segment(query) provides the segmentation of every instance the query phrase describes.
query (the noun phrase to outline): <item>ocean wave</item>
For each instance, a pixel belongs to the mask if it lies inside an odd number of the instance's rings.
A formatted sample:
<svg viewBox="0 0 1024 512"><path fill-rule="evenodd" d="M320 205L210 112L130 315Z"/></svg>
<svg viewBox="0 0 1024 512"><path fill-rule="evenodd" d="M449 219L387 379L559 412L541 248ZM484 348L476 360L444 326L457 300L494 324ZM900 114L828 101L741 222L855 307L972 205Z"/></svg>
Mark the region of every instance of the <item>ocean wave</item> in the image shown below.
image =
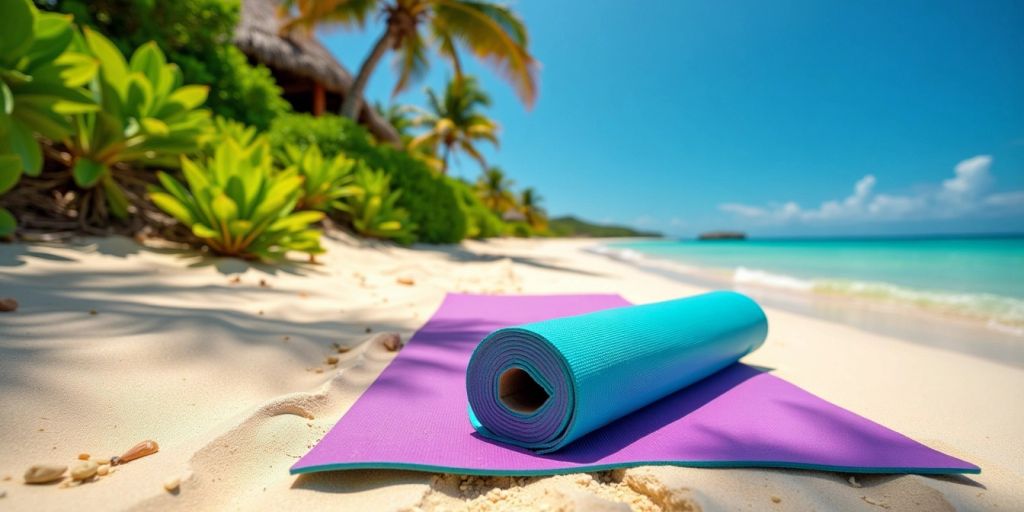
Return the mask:
<svg viewBox="0 0 1024 512"><path fill-rule="evenodd" d="M641 253L632 249L624 248L617 248L600 245L584 249L585 251L609 257L618 260L626 262L635 262L645 258L645 256Z"/></svg>
<svg viewBox="0 0 1024 512"><path fill-rule="evenodd" d="M888 283L833 279L808 280L761 270L739 267L733 273L733 283L741 285L752 285L828 295L838 295L870 300L912 305L920 308L984 321L992 328L1017 334L1024 334L1024 300L984 293L959 293L918 290L899 286Z"/></svg>

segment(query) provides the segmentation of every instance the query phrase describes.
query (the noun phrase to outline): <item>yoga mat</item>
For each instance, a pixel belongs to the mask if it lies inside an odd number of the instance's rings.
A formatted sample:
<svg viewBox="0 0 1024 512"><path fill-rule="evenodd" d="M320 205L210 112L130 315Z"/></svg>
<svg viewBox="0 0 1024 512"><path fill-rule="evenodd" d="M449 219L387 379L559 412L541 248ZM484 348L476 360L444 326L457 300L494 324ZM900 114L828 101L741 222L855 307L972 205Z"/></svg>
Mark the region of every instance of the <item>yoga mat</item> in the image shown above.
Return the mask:
<svg viewBox="0 0 1024 512"><path fill-rule="evenodd" d="M402 469L481 475L540 475L602 470L611 468L666 464L699 467L779 467L829 470L856 473L905 473L936 474L980 472L977 466L935 450L819 398L759 368L736 363L607 424L550 453L543 454L484 437L472 426L467 413L466 370L472 354L483 338L497 329L630 305L618 295L496 296L449 294L436 312L325 437L290 469L293 474L330 470L367 468Z"/></svg>
<svg viewBox="0 0 1024 512"><path fill-rule="evenodd" d="M501 329L487 336L475 350L468 364L466 384L472 424L481 435L509 444L529 448L541 453L554 452L588 433L727 367L764 343L768 329L765 314L753 300L736 292L719 291L682 299L637 306L628 306Z"/></svg>

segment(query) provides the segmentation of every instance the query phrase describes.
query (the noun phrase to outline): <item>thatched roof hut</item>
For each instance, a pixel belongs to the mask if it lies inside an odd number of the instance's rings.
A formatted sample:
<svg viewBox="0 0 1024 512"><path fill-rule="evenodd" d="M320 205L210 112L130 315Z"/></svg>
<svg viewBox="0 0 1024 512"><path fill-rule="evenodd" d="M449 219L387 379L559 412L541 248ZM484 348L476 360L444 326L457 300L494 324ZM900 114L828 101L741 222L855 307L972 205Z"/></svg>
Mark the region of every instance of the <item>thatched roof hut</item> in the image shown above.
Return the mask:
<svg viewBox="0 0 1024 512"><path fill-rule="evenodd" d="M325 112L337 112L353 81L352 76L315 37L296 30L287 35L281 35L279 30L282 21L277 14L277 3L273 0L243 0L240 22L235 32L234 43L253 61L261 63L271 70L285 97L296 111L319 115ZM395 129L368 104L364 100L360 115L359 122L365 125L373 135L383 142L397 143L400 139Z"/></svg>

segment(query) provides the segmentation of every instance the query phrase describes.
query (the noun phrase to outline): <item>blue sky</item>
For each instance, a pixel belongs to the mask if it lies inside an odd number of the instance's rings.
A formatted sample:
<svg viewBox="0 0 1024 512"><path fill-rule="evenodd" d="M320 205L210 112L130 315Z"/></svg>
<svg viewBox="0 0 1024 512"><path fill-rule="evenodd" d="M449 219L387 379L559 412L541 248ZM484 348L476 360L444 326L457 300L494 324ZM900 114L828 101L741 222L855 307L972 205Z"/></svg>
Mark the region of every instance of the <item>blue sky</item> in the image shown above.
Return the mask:
<svg viewBox="0 0 1024 512"><path fill-rule="evenodd" d="M530 28L532 53L542 63L539 101L528 112L505 83L482 64L467 64L494 98L489 114L502 125L500 149L486 149L488 160L504 169L520 185L538 188L551 215L571 213L596 221L623 223L687 237L709 229L744 229L756 235L842 235L1024 231L1024 1L998 1L698 1L521 0L513 4ZM363 32L321 31L321 38L348 68L356 69L382 27L377 22ZM398 103L424 104L423 86L441 87L452 71L438 58L427 80L395 98ZM367 95L388 102L395 78L387 61L373 77ZM452 173L472 179L480 172L477 163L465 158Z"/></svg>

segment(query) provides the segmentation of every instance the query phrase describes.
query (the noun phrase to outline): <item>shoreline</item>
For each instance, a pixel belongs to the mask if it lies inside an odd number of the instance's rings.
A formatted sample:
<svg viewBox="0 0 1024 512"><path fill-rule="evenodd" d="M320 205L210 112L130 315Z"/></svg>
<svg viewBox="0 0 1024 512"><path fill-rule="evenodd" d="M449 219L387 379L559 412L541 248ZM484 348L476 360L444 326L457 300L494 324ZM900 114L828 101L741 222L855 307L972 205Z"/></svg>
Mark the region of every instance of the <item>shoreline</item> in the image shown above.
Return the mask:
<svg viewBox="0 0 1024 512"><path fill-rule="evenodd" d="M705 288L724 288L747 294L769 306L814 318L839 323L912 342L976 356L1018 368L1024 368L1024 329L1012 328L967 315L952 315L947 311L894 300L874 300L849 294L835 293L815 289L797 290L792 287L772 286L762 283L737 281L733 270L701 266L655 255L649 255L633 249L623 249L596 244L586 250L668 279Z"/></svg>
<svg viewBox="0 0 1024 512"><path fill-rule="evenodd" d="M1024 378L1022 369L809 317L766 304L771 326L766 345L744 359L834 403L920 441L981 466L982 474L955 478L903 475L852 476L844 473L763 469L706 469L666 466L532 478L474 477L400 471L352 471L292 476L287 469L331 428L395 355L371 336L396 331L405 340L428 319L447 292L497 294L618 293L638 304L704 292L704 288L665 278L583 250L603 240L508 239L407 249L334 235L319 264L298 263L273 267L208 257L172 248L140 245L123 238L90 239L70 245L0 244L0 289L21 302L18 311L0 317L0 401L9 416L1 428L0 505L9 510L63 509L74 506L154 510L324 508L407 510L500 510L541 503L553 509L590 509L628 505L636 510L765 508L877 510L878 502L894 509L933 510L1024 507L1024 448L1018 442L1024 411L1018 404ZM113 476L72 488L24 485L20 474L33 463L70 463L78 453L114 454L144 439L160 442L160 453L118 467ZM161 485L169 478L180 478L180 492L170 495Z"/></svg>

